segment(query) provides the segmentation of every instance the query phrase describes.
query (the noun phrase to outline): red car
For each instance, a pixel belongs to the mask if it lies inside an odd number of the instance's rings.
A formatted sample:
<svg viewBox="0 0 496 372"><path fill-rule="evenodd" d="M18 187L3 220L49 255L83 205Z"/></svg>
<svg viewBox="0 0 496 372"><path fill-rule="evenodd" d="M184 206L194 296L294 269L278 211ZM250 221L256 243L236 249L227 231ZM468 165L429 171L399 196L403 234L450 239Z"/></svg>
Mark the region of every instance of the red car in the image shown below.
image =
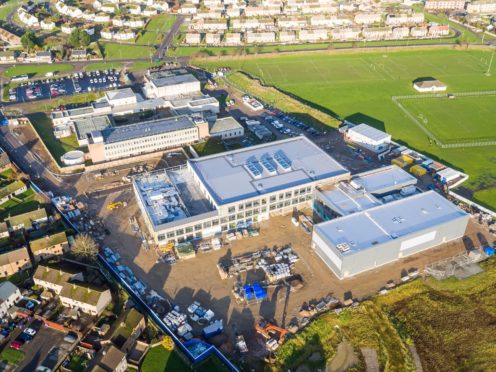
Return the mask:
<svg viewBox="0 0 496 372"><path fill-rule="evenodd" d="M12 348L16 350L19 350L24 343L24 342L20 340L16 340L14 341L10 344L10 348Z"/></svg>

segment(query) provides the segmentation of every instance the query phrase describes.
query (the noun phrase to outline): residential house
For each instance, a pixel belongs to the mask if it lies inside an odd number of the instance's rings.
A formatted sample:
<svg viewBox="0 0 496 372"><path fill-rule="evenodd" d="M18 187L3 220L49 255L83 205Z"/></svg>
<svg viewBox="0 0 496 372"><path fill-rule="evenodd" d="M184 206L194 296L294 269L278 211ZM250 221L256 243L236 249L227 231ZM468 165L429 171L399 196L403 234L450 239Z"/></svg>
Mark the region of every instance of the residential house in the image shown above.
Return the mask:
<svg viewBox="0 0 496 372"><path fill-rule="evenodd" d="M433 36L436 37L441 36L445 36L449 35L450 31L449 25L438 25L437 24L429 26L428 31L429 36Z"/></svg>
<svg viewBox="0 0 496 372"><path fill-rule="evenodd" d="M62 25L61 28L62 33L67 34L71 34L75 29L76 31L76 26L74 24L70 23L66 23Z"/></svg>
<svg viewBox="0 0 496 372"><path fill-rule="evenodd" d="M203 19L216 19L218 20L222 18L222 14L221 11L217 11L210 10L206 11L201 11L196 14L194 18L198 20Z"/></svg>
<svg viewBox="0 0 496 372"><path fill-rule="evenodd" d="M338 7L332 4L313 4L309 5L305 5L303 8L302 6L301 12L305 14L333 14L337 13L338 9Z"/></svg>
<svg viewBox="0 0 496 372"><path fill-rule="evenodd" d="M228 45L240 45L242 42L242 37L241 33L237 32L229 32L224 34L224 43Z"/></svg>
<svg viewBox="0 0 496 372"><path fill-rule="evenodd" d="M190 24L189 28L195 30L221 31L223 31L227 30L227 21L223 20L200 20L196 22L191 24Z"/></svg>
<svg viewBox="0 0 496 372"><path fill-rule="evenodd" d="M59 295L61 303L66 307L74 308L88 314L95 315L101 314L106 307L112 300L110 289L95 287L85 283L66 283L63 287Z"/></svg>
<svg viewBox="0 0 496 372"><path fill-rule="evenodd" d="M404 26L402 27L394 27L392 31L392 37L395 39L401 39L405 38L409 36L410 30L408 27Z"/></svg>
<svg viewBox="0 0 496 372"><path fill-rule="evenodd" d="M15 46L21 46L22 44L20 40L20 37L14 34L13 34L5 29L0 27L0 40L1 40L10 45Z"/></svg>
<svg viewBox="0 0 496 372"><path fill-rule="evenodd" d="M124 352L127 353L133 348L137 340L146 328L146 323L143 314L138 311L134 308L130 308L123 313L115 323L118 326L110 331L110 339L114 345Z"/></svg>
<svg viewBox="0 0 496 372"><path fill-rule="evenodd" d="M311 25L317 27L334 27L349 26L353 23L351 19L341 17L339 18L335 16L316 15L311 17L310 22Z"/></svg>
<svg viewBox="0 0 496 372"><path fill-rule="evenodd" d="M201 34L199 33L187 33L185 37L185 42L188 44L200 44L201 42Z"/></svg>
<svg viewBox="0 0 496 372"><path fill-rule="evenodd" d="M276 38L276 33L274 32L253 32L249 31L245 33L246 37L246 42L249 43L271 43L275 42Z"/></svg>
<svg viewBox="0 0 496 372"><path fill-rule="evenodd" d="M285 43L293 42L296 41L296 32L294 31L280 31L279 34L279 41Z"/></svg>
<svg viewBox="0 0 496 372"><path fill-rule="evenodd" d="M143 15L148 17L153 16L158 14L158 10L156 8L146 7L143 12Z"/></svg>
<svg viewBox="0 0 496 372"><path fill-rule="evenodd" d="M73 49L70 56L71 60L86 60L88 56L87 50L85 49Z"/></svg>
<svg viewBox="0 0 496 372"><path fill-rule="evenodd" d="M42 29L48 31L55 29L56 25L53 21L49 20L42 20L40 23L41 30Z"/></svg>
<svg viewBox="0 0 496 372"><path fill-rule="evenodd" d="M362 33L363 37L367 40L381 40L390 38L392 35L392 31L390 28L386 27L376 27L374 28L363 28Z"/></svg>
<svg viewBox="0 0 496 372"><path fill-rule="evenodd" d="M238 7L237 7L230 5L231 6L226 6L224 13L226 17L233 18L239 17L241 13L241 9Z"/></svg>
<svg viewBox="0 0 496 372"><path fill-rule="evenodd" d="M191 4L184 4L178 9L178 13L181 14L196 14L197 12L197 7Z"/></svg>
<svg viewBox="0 0 496 372"><path fill-rule="evenodd" d="M19 7L18 10L18 17L21 22L28 26L32 28L35 28L40 27L39 19L36 17L27 12L21 7Z"/></svg>
<svg viewBox="0 0 496 372"><path fill-rule="evenodd" d="M0 149L0 171L3 171L7 169L11 168L12 164L8 155L1 147ZM2 53L1 51L0 54L0 58L2 58ZM6 58L10 59L10 56L5 57ZM2 52L4 53L11 53L9 52ZM14 55L14 61L15 59L15 53Z"/></svg>
<svg viewBox="0 0 496 372"><path fill-rule="evenodd" d="M0 222L0 239L8 239L10 235L7 223L5 222Z"/></svg>
<svg viewBox="0 0 496 372"><path fill-rule="evenodd" d="M414 13L410 15L404 13L402 14L387 14L385 24L389 26L396 26L410 24L419 24L424 22L425 18L423 13Z"/></svg>
<svg viewBox="0 0 496 372"><path fill-rule="evenodd" d="M52 268L47 266L39 265L33 275L33 280L36 285L46 288L52 291L56 294L60 294L64 285L69 282L69 280L76 276L82 277L82 273L71 273L58 269Z"/></svg>
<svg viewBox="0 0 496 372"><path fill-rule="evenodd" d="M277 18L276 23L280 30L283 29L300 29L306 27L307 27L307 19L302 17L279 17L281 18Z"/></svg>
<svg viewBox="0 0 496 372"><path fill-rule="evenodd" d="M466 4L466 9L469 14L487 14L492 15L496 14L496 0L475 0L470 2Z"/></svg>
<svg viewBox="0 0 496 372"><path fill-rule="evenodd" d="M89 371L94 372L126 372L128 369L126 354L111 344L107 344L98 352L92 365L89 369Z"/></svg>
<svg viewBox="0 0 496 372"><path fill-rule="evenodd" d="M251 17L270 16L279 15L281 12L281 8L277 6L266 7L248 6L244 9L244 15L247 17Z"/></svg>
<svg viewBox="0 0 496 372"><path fill-rule="evenodd" d="M221 41L221 38L222 34L218 33L206 33L205 36L205 42L206 44L215 45L219 45Z"/></svg>
<svg viewBox="0 0 496 372"><path fill-rule="evenodd" d="M359 13L355 15L354 20L356 24L370 25L373 24L382 22L383 13Z"/></svg>
<svg viewBox="0 0 496 372"><path fill-rule="evenodd" d="M328 39L328 34L327 30L323 29L306 30L304 29L299 31L299 35L298 36L300 41L313 41L324 40Z"/></svg>
<svg viewBox="0 0 496 372"><path fill-rule="evenodd" d="M232 29L239 30L254 30L259 28L260 27L260 23L258 19L254 18L250 19L237 19L233 20L230 22L231 26Z"/></svg>
<svg viewBox="0 0 496 372"><path fill-rule="evenodd" d="M116 10L120 7L116 4L108 3L104 3L99 10L106 13L110 13L112 14L116 12Z"/></svg>
<svg viewBox="0 0 496 372"><path fill-rule="evenodd" d="M417 27L412 27L410 31L410 35L413 37L420 38L425 37L427 34L427 27L425 26L421 26Z"/></svg>
<svg viewBox="0 0 496 372"><path fill-rule="evenodd" d="M332 39L337 40L356 40L360 38L361 28L355 27L356 28L351 27L347 27L345 28L340 28L332 29L331 31L331 35Z"/></svg>
<svg viewBox="0 0 496 372"><path fill-rule="evenodd" d="M466 1L464 0L426 0L424 9L427 10L448 10L453 11L460 10L464 10Z"/></svg>
<svg viewBox="0 0 496 372"><path fill-rule="evenodd" d="M43 260L57 256L62 256L66 252L70 250L70 246L65 232L62 232L51 235L48 235L35 240L31 240L29 244L31 251L34 257L35 262L37 263Z"/></svg>
<svg viewBox="0 0 496 372"><path fill-rule="evenodd" d="M5 281L0 284L0 319L6 319L9 313L9 309L18 301L22 298L19 288L9 281Z"/></svg>
<svg viewBox="0 0 496 372"><path fill-rule="evenodd" d="M9 217L5 220L8 224L11 230L15 231L22 229L31 230L29 229L35 228L39 225L48 222L48 216L44 207L34 211L28 212L22 214Z"/></svg>
<svg viewBox="0 0 496 372"><path fill-rule="evenodd" d="M0 205L6 202L14 197L23 193L27 191L27 187L25 183L19 180L17 180L5 186L0 188Z"/></svg>
<svg viewBox="0 0 496 372"><path fill-rule="evenodd" d="M26 247L22 247L17 249L6 251L0 253L0 277L7 277L16 273L20 271L28 269L32 267L30 259L29 254Z"/></svg>
<svg viewBox="0 0 496 372"><path fill-rule="evenodd" d="M114 33L112 39L123 41L127 40L131 40L136 38L136 33L133 31L129 29L121 29L123 30L118 30L118 31Z"/></svg>
<svg viewBox="0 0 496 372"><path fill-rule="evenodd" d="M15 54L15 52L13 51L0 51L0 62L7 63L12 63L16 61Z"/></svg>
<svg viewBox="0 0 496 372"><path fill-rule="evenodd" d="M110 17L108 14L104 13L96 13L94 21L97 23L106 23L110 22Z"/></svg>

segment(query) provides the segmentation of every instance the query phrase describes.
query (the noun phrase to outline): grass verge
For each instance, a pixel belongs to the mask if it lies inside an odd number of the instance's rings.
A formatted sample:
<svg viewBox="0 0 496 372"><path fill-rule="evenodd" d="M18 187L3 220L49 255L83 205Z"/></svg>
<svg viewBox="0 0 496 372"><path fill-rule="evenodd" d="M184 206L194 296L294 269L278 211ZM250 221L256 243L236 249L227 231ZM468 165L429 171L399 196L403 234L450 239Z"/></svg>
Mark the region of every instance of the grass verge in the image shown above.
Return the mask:
<svg viewBox="0 0 496 372"><path fill-rule="evenodd" d="M51 72L55 74L61 72L65 72L73 70L74 66L70 64L51 64L43 65L29 64L24 65L19 65L13 66L4 71L4 76L10 77L27 74L30 78L35 76L40 77L45 76L46 73Z"/></svg>

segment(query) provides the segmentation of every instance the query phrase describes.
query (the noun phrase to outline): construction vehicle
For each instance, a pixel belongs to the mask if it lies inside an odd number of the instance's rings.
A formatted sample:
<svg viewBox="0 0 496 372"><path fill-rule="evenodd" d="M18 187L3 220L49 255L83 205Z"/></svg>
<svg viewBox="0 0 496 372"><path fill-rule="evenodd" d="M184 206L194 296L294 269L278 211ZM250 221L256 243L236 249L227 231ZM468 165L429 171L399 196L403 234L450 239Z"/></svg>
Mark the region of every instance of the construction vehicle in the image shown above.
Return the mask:
<svg viewBox="0 0 496 372"><path fill-rule="evenodd" d="M287 332L284 328L279 327L273 324L261 320L255 327L257 332L261 335L266 339L266 346L269 351L274 351L284 342Z"/></svg>
<svg viewBox="0 0 496 372"><path fill-rule="evenodd" d="M113 202L108 204L107 207L107 209L112 210L117 209L121 207L125 207L127 206L127 202L117 201L118 202Z"/></svg>
<svg viewBox="0 0 496 372"><path fill-rule="evenodd" d="M173 250L175 245L175 243L173 242L168 242L166 245L160 246L160 250L164 252L168 252Z"/></svg>

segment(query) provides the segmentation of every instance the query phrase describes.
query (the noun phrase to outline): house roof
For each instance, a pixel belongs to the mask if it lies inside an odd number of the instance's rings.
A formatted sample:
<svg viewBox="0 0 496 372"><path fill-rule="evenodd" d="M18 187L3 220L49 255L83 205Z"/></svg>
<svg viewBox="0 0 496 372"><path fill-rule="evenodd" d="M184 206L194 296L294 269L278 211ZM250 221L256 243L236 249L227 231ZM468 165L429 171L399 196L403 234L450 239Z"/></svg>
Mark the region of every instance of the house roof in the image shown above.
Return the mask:
<svg viewBox="0 0 496 372"><path fill-rule="evenodd" d="M430 88L435 87L442 88L446 87L446 84L443 83L438 80L429 80L425 81L419 81L414 83L417 87L422 88Z"/></svg>
<svg viewBox="0 0 496 372"><path fill-rule="evenodd" d="M99 353L95 361L95 366L91 371L105 371L112 372L116 370L119 365L126 356L126 354L114 346L110 344L102 349Z"/></svg>
<svg viewBox="0 0 496 372"><path fill-rule="evenodd" d="M34 274L33 273L33 278L61 286L68 282L70 278L74 276L74 274L58 269L52 268L47 266L39 265Z"/></svg>
<svg viewBox="0 0 496 372"><path fill-rule="evenodd" d="M19 225L31 226L34 221L45 219L48 217L45 209L41 208L36 210L22 214L13 216L6 219L11 227Z"/></svg>
<svg viewBox="0 0 496 372"><path fill-rule="evenodd" d="M136 97L136 95L131 88L122 88L124 89L119 89L105 92L105 95L108 101L109 100L116 100L128 98L132 98Z"/></svg>
<svg viewBox="0 0 496 372"><path fill-rule="evenodd" d="M60 296L72 299L72 300L81 302L86 304L95 305L97 304L102 294L109 289L96 287L90 285L86 283L66 283L61 289Z"/></svg>
<svg viewBox="0 0 496 372"><path fill-rule="evenodd" d="M0 189L0 199L12 194L18 190L26 186L22 181L18 180L17 180L13 182Z"/></svg>
<svg viewBox="0 0 496 372"><path fill-rule="evenodd" d="M210 129L210 134L216 134L231 130L238 129L242 128L242 126L237 120L232 117L226 117L224 118L220 118L215 121L212 125Z"/></svg>
<svg viewBox="0 0 496 372"><path fill-rule="evenodd" d="M390 140L391 136L387 133L386 133L366 124L362 123L349 129L347 133L354 133L359 134L372 140L377 141Z"/></svg>
<svg viewBox="0 0 496 372"><path fill-rule="evenodd" d="M0 303L3 301L7 300L11 295L17 291L18 291L18 287L9 281L5 281L5 282L0 283Z"/></svg>
<svg viewBox="0 0 496 372"><path fill-rule="evenodd" d="M0 254L0 266L4 266L19 261L27 259L28 261L30 258L28 252L25 246L17 249L6 252Z"/></svg>
<svg viewBox="0 0 496 372"><path fill-rule="evenodd" d="M67 241L66 233L65 232L61 232L51 235L47 235L38 239L30 241L30 247L32 252L34 252L54 246L59 244L66 243Z"/></svg>
<svg viewBox="0 0 496 372"><path fill-rule="evenodd" d="M8 231L8 227L6 222L0 222L0 233L3 233Z"/></svg>

